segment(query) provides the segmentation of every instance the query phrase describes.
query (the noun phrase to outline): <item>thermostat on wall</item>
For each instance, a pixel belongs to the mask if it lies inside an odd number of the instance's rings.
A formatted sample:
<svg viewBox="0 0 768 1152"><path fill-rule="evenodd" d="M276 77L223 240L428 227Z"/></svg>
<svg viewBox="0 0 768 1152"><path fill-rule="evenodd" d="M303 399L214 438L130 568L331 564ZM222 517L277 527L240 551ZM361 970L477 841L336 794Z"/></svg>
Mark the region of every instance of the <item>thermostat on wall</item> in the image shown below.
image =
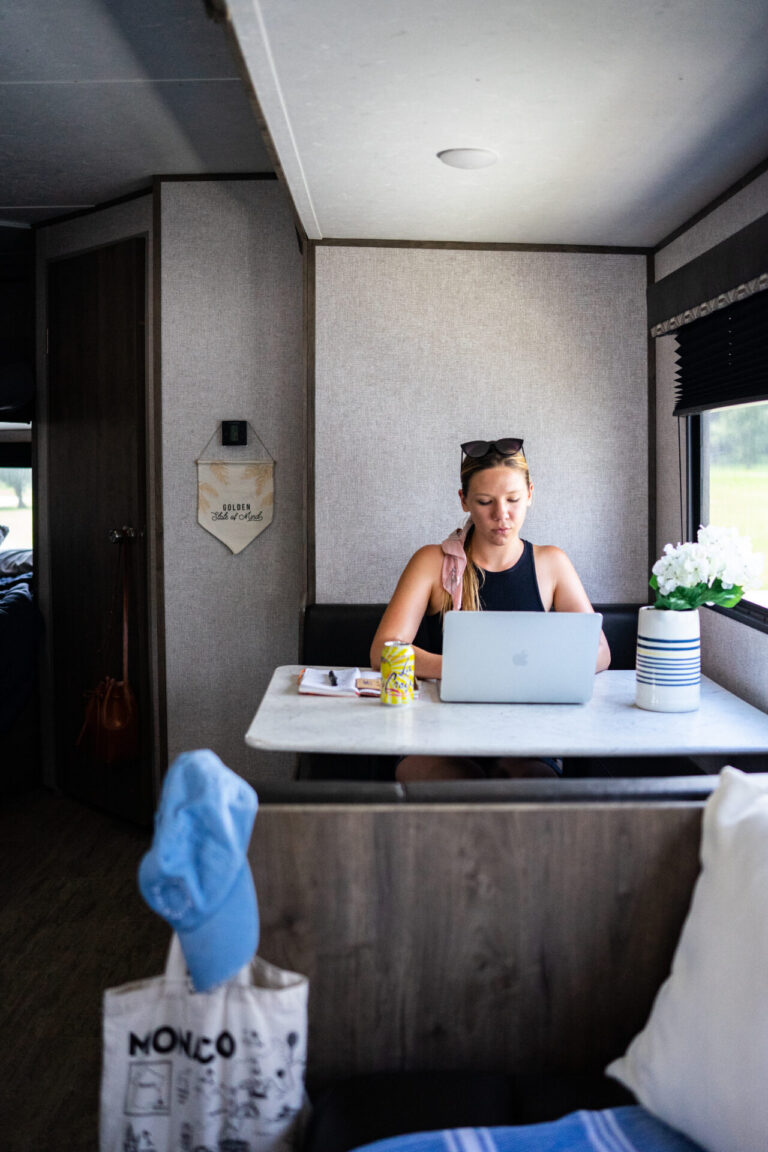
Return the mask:
<svg viewBox="0 0 768 1152"><path fill-rule="evenodd" d="M222 445L229 446L243 446L247 444L247 421L243 420L224 420L221 425L222 433Z"/></svg>

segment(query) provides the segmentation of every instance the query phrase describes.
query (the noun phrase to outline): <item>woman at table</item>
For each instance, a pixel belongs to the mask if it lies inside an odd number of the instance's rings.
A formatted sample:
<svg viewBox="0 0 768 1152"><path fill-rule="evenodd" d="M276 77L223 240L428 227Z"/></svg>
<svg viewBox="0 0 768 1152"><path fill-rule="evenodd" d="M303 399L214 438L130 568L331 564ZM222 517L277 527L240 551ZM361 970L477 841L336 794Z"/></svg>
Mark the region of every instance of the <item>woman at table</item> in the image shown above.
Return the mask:
<svg viewBox="0 0 768 1152"><path fill-rule="evenodd" d="M494 441L470 441L462 445L460 502L469 519L440 545L428 545L418 550L407 564L377 630L370 651L371 667L380 668L382 645L389 638L411 643L425 615L429 648L415 647L415 674L421 678L441 678L442 622L446 610L462 610L590 612L594 611L572 563L561 549L550 545L534 545L519 536L534 493L521 439L507 438ZM557 762L508 757L480 758L433 756L407 756L397 765L398 780L476 778L558 774ZM608 668L611 656L605 636L601 633L596 672Z"/></svg>

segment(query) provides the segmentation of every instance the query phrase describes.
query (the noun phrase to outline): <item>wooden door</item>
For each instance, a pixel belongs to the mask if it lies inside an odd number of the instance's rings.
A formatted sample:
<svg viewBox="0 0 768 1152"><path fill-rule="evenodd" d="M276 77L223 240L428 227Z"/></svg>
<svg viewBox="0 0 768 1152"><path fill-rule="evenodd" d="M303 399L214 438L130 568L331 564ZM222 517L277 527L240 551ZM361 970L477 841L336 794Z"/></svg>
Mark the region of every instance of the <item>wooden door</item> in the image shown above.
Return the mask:
<svg viewBox="0 0 768 1152"><path fill-rule="evenodd" d="M147 589L145 383L146 256L144 238L134 238L48 263L49 377L49 536L51 567L51 621L49 641L52 653L57 781L67 793L97 807L143 824L150 823L153 804L152 738ZM87 697L107 675L122 680L122 605L118 580L120 550L125 547L128 578L128 676L138 707L139 739L137 752L108 763L100 762L78 742ZM127 526L134 533L123 545L111 542L110 534Z"/></svg>

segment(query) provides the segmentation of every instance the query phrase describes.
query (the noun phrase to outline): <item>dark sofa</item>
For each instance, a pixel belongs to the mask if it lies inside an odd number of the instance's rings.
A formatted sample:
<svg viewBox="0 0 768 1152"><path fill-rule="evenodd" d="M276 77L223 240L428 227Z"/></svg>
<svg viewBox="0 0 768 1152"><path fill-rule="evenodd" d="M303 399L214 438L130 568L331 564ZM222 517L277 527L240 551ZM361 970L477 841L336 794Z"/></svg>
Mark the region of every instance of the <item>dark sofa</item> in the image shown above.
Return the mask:
<svg viewBox="0 0 768 1152"><path fill-rule="evenodd" d="M408 1133L443 1129L527 1125L556 1120L573 1111L602 1109L637 1103L635 1097L621 1085L597 1071L585 1074L529 1074L515 1076L493 1071L432 1070L412 1072L386 1072L350 1077L329 1087L312 1101L313 1108L302 1152L348 1152L370 1142Z"/></svg>
<svg viewBox="0 0 768 1152"><path fill-rule="evenodd" d="M308 664L335 664L364 667L369 665L369 648L387 604L339 604L325 603L308 605L305 610L303 625L302 660ZM603 629L611 649L613 669L634 669L638 610L640 606L636 604L595 604L595 611L603 614ZM423 622L413 642L421 647L425 641Z"/></svg>
<svg viewBox="0 0 768 1152"><path fill-rule="evenodd" d="M325 604L309 604L304 611L302 642L302 663L308 666L369 666L371 643L386 606L382 604ZM689 757L662 757L583 758L569 757L564 760L564 775L568 777L594 777L680 776L700 773L699 767ZM308 754L300 756L298 778L304 780L350 780L389 781L394 779L395 761L393 757L371 756L362 753L351 756ZM611 667L615 669L634 669L639 604L609 603L593 606L603 617L603 627L611 652ZM414 640L415 645L424 646L425 629L423 622Z"/></svg>

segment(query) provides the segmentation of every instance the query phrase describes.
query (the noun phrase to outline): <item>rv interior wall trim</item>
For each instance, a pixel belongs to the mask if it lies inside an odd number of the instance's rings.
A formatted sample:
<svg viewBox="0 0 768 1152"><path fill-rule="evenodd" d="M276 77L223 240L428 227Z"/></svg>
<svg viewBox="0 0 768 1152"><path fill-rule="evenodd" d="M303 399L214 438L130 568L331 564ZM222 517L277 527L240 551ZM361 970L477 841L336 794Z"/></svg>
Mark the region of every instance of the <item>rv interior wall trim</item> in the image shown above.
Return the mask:
<svg viewBox="0 0 768 1152"><path fill-rule="evenodd" d="M654 254L655 279L660 280L695 258L701 255L763 215L768 211L768 170L747 186L741 189L689 229Z"/></svg>
<svg viewBox="0 0 768 1152"><path fill-rule="evenodd" d="M679 238L689 232L708 217L714 214L730 201L736 198L743 190L747 189L768 172L768 157L752 168L742 177L727 188L693 215L657 242L653 248L653 254L659 253L672 245Z"/></svg>
<svg viewBox="0 0 768 1152"><path fill-rule="evenodd" d="M748 298L768 288L768 273L764 273L759 277L720 294L716 297L693 307L651 328L651 335L656 338L666 335L677 330L687 324L744 299Z"/></svg>
<svg viewBox="0 0 768 1152"><path fill-rule="evenodd" d="M724 294L733 292L753 282L758 282L753 291L762 290L768 282L768 214L762 216L650 286L648 290L648 324L655 335L664 335L656 328L670 329L672 319L703 306Z"/></svg>
<svg viewBox="0 0 768 1152"><path fill-rule="evenodd" d="M322 237L322 231L315 209L275 64L271 47L258 0L228 0L229 19L254 92L258 94L258 103L274 150L280 159L280 165L296 212L308 238L318 239Z"/></svg>

